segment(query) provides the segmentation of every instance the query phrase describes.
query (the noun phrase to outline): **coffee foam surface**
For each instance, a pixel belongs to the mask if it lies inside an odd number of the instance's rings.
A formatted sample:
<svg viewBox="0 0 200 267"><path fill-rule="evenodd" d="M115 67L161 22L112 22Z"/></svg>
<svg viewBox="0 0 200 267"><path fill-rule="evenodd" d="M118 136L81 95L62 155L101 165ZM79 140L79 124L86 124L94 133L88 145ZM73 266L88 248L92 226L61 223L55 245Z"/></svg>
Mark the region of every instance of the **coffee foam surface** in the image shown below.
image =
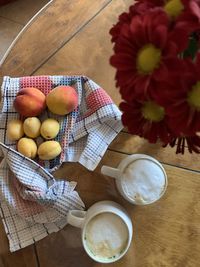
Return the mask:
<svg viewBox="0 0 200 267"><path fill-rule="evenodd" d="M134 161L128 165L125 169L123 173L122 182L122 186L124 190L128 197L135 201L135 203L140 204L149 203L159 199L165 187L166 181L163 171L159 166L159 165L150 160L146 159L140 159Z"/></svg>
<svg viewBox="0 0 200 267"><path fill-rule="evenodd" d="M119 256L121 252L123 252L126 247L128 240L128 232L127 227L123 221L120 217L112 213L105 212L98 215L93 218L88 224L86 228L85 237L87 246L94 256L100 259L106 259Z"/></svg>

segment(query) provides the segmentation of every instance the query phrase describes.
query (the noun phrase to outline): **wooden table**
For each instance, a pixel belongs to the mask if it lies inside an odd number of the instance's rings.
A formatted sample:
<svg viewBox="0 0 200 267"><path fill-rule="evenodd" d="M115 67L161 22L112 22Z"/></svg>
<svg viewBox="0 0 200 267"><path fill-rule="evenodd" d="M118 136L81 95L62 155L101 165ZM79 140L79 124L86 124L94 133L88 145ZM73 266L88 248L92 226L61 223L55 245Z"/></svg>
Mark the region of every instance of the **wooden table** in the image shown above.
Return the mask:
<svg viewBox="0 0 200 267"><path fill-rule="evenodd" d="M78 181L78 190L87 207L98 201L108 199L116 201L123 205L129 213L133 221L134 229L133 241L129 250L125 257L110 266L131 267L196 267L200 266L200 175L199 156L187 153L182 156L175 154L175 150L170 148L163 149L160 145L150 145L145 141L129 134L124 130L117 137L110 146L97 169L93 173L76 163L66 163L56 172L56 176ZM6 75L16 76L48 74L84 74L90 77L106 90L118 105L120 101L120 96L114 82L114 70L109 64L109 58L112 53L112 46L110 42L109 29L122 11L126 10L133 1L129 0L54 0L35 17L23 31L7 55L0 69L1 76ZM166 170L169 181L168 190L161 200L148 206L134 206L126 202L116 191L113 180L100 174L100 168L104 164L116 167L123 158L133 153L143 153L153 156L162 162ZM2 225L0 225L0 267L22 267L26 266L33 267L37 266L44 267L78 267L103 266L94 262L87 256L81 245L79 229L68 226L58 233L53 234L33 245L14 253L9 253L7 241Z"/></svg>

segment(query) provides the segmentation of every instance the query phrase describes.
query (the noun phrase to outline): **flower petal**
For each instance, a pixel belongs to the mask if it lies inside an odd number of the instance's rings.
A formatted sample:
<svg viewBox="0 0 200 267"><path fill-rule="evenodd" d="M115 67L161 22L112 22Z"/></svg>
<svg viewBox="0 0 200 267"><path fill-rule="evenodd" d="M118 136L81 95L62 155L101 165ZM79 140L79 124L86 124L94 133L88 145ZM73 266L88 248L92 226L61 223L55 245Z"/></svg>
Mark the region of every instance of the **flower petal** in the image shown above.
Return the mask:
<svg viewBox="0 0 200 267"><path fill-rule="evenodd" d="M163 49L164 48L166 44L168 31L166 26L162 25L158 25L155 29L153 34L150 36L149 35L149 39L150 39L152 43L156 45L156 47Z"/></svg>
<svg viewBox="0 0 200 267"><path fill-rule="evenodd" d="M183 51L188 47L189 41L189 31L188 33L187 28L177 27L176 26L170 34L170 37L169 37L171 41L175 43L178 49L177 53L178 52L179 53Z"/></svg>
<svg viewBox="0 0 200 267"><path fill-rule="evenodd" d="M133 69L134 63L132 56L128 54L116 54L118 55L113 55L110 59L110 64L117 68L120 71L129 70Z"/></svg>

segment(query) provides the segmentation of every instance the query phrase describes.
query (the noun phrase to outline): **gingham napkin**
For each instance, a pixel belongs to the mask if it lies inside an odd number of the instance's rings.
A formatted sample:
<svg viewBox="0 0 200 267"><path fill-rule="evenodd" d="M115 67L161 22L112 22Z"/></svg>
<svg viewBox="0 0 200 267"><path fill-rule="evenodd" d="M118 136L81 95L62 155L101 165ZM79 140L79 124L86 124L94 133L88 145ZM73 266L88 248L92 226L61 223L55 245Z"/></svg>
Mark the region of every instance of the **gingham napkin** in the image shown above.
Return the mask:
<svg viewBox="0 0 200 267"><path fill-rule="evenodd" d="M61 85L72 85L77 91L79 98L79 105L77 109L72 112L67 116L58 116L53 114L48 111L44 112L40 117L41 121L47 117L51 117L57 119L60 123L60 131L56 139L62 145L62 152L60 156L53 160L49 161L40 161L39 164L50 171L54 170L60 166L62 162L78 162L90 170L94 170L100 161L108 146L120 131L122 129L121 118L121 113L107 93L97 84L85 76L34 76L32 77L12 78L8 77L4 77L2 88L2 102L0 108L2 112L0 116L0 142L1 142L15 149L16 147L16 142L12 142L7 139L6 131L8 122L13 119L19 118L19 114L15 110L13 106L13 100L20 89L27 87L35 87L39 89L45 94L55 87Z"/></svg>
<svg viewBox="0 0 200 267"><path fill-rule="evenodd" d="M4 77L2 88L2 96L0 122L0 150L1 154L4 158L0 165L0 213L9 241L11 251L15 251L26 246L30 245L46 236L63 228L67 223L66 216L69 209L83 209L84 205L78 194L74 189L77 184L75 182L71 182L55 180L50 173L59 167L63 162L70 161L79 162L90 170L94 170L98 164L110 143L122 128L121 120L121 113L103 89L91 80L84 76L35 76L31 77L15 78ZM60 123L61 129L56 139L62 146L62 154L54 160L49 161L31 160L16 152L16 143L8 141L6 132L8 122L13 119L19 118L13 107L13 101L18 91L23 88L28 87L36 87L46 94L52 89L59 85L72 85L77 91L79 98L79 107L67 116L57 116L47 111L42 114L40 118L42 120L48 117L56 118ZM42 142L39 138L36 142Z"/></svg>

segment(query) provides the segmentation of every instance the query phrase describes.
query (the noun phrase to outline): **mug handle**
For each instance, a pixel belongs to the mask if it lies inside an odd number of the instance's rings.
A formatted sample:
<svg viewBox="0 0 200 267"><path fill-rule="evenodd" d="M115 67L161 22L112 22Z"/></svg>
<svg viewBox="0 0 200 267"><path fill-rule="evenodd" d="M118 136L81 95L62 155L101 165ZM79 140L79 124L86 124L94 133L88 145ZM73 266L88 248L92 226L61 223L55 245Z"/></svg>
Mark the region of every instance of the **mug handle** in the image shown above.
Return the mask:
<svg viewBox="0 0 200 267"><path fill-rule="evenodd" d="M121 179L122 175L121 171L119 169L115 168L114 168L107 166L103 165L105 166L102 166L101 171L102 174L105 175L112 177L116 179Z"/></svg>
<svg viewBox="0 0 200 267"><path fill-rule="evenodd" d="M67 222L71 225L76 227L81 228L83 227L85 220L87 211L86 213L86 211L76 210L70 210L67 215Z"/></svg>

